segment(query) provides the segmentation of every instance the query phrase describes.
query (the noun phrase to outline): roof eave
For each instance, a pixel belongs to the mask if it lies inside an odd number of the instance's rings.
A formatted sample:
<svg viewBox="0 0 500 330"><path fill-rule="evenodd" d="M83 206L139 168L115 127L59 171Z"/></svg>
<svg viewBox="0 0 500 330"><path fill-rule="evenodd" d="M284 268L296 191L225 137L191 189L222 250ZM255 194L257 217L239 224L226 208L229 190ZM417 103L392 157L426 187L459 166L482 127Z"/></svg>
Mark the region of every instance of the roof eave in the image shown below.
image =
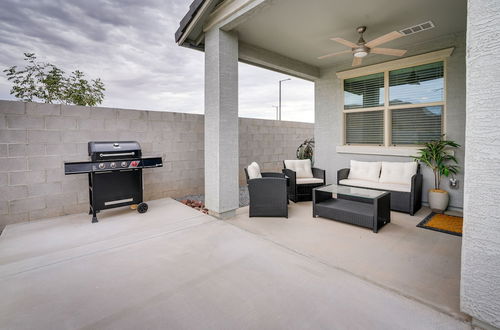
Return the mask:
<svg viewBox="0 0 500 330"><path fill-rule="evenodd" d="M179 27L175 33L175 41L178 45L187 47L192 48L200 48L198 47L193 47L192 42L185 46L185 41L186 41L194 26L198 24L203 12L213 0L194 0L191 4L188 11L185 15L180 22Z"/></svg>

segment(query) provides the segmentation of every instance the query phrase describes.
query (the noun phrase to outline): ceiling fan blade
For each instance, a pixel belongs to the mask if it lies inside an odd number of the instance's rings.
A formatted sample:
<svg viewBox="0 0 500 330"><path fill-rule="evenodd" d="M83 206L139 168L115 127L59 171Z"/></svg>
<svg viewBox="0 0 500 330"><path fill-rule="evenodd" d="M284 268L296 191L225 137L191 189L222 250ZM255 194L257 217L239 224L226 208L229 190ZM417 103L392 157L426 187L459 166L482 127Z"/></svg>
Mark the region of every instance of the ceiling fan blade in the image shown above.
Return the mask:
<svg viewBox="0 0 500 330"><path fill-rule="evenodd" d="M377 54L389 55L394 56L402 56L408 51L406 50L397 49L387 48L373 48L369 51L372 53Z"/></svg>
<svg viewBox="0 0 500 330"><path fill-rule="evenodd" d="M388 42L399 38L403 36L403 34L397 31L394 31L389 33L370 41L365 44L367 47L372 48L377 46Z"/></svg>
<svg viewBox="0 0 500 330"><path fill-rule="evenodd" d="M335 56L338 55L349 53L353 52L350 50L345 50L343 51L337 52L325 55L318 57L318 59L322 59Z"/></svg>
<svg viewBox="0 0 500 330"><path fill-rule="evenodd" d="M337 38L332 38L329 40L335 41L351 48L355 48L359 46L358 45L345 39L336 37Z"/></svg>
<svg viewBox="0 0 500 330"><path fill-rule="evenodd" d="M362 58L360 57L354 57L352 62L352 66L357 66L361 65L362 61Z"/></svg>

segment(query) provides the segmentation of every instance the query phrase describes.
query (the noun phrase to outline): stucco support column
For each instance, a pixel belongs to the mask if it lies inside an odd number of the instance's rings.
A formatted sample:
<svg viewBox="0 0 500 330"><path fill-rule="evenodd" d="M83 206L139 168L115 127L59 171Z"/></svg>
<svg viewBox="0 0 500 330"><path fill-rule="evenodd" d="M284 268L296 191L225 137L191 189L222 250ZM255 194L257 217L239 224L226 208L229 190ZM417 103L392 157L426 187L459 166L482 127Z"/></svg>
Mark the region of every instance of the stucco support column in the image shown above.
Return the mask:
<svg viewBox="0 0 500 330"><path fill-rule="evenodd" d="M342 122L338 120L340 115L336 105L338 104L337 100L339 93L339 84L336 77L336 70L334 68L321 71L321 78L314 80L315 88L314 98L315 116L314 130L315 148L315 153L314 158L316 167L326 169L327 183L336 183L336 171L332 169L337 165L334 158L337 146L342 144L340 131L342 126Z"/></svg>
<svg viewBox="0 0 500 330"><path fill-rule="evenodd" d="M500 176L500 48L500 0L469 0L467 17L466 98L466 127L464 195L464 227L462 243L461 292L461 310L473 317L473 323L485 329L500 328Z"/></svg>
<svg viewBox="0 0 500 330"><path fill-rule="evenodd" d="M232 217L239 206L239 178L238 167L239 163L238 122L238 38L235 32L226 32L217 28L213 28L205 34L205 181L205 204L211 214L222 219Z"/></svg>

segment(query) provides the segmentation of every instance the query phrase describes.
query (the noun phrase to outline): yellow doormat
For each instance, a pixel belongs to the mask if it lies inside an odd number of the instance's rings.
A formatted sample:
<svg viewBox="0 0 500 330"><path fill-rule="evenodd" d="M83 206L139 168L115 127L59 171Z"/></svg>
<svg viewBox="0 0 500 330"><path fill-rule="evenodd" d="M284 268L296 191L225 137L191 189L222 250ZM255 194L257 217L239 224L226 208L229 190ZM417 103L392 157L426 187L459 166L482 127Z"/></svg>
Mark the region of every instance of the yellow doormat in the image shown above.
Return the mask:
<svg viewBox="0 0 500 330"><path fill-rule="evenodd" d="M431 213L430 215L426 217L423 221L418 224L417 227L428 229L445 233L457 236L462 236L463 218L461 217L453 216L442 214Z"/></svg>

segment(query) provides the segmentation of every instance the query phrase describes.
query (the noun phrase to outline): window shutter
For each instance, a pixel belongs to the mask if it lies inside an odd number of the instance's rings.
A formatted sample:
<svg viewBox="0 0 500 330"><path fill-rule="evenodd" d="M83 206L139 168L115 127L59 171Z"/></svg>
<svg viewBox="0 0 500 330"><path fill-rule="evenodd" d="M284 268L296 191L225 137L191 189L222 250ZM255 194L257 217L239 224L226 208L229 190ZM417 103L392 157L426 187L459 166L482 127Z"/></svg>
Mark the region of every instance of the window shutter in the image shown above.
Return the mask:
<svg viewBox="0 0 500 330"><path fill-rule="evenodd" d="M433 106L431 107L423 107L400 109L395 109L391 110L392 124L392 145L415 144L422 144L433 140L437 140L441 137L442 131L442 106Z"/></svg>
<svg viewBox="0 0 500 330"><path fill-rule="evenodd" d="M438 62L407 68L391 71L389 73L389 89L390 105L427 103L443 101L444 97L444 71L443 62Z"/></svg>
<svg viewBox="0 0 500 330"><path fill-rule="evenodd" d="M346 138L346 144L367 144L384 145L384 110L379 111L359 112L345 113Z"/></svg>
<svg viewBox="0 0 500 330"><path fill-rule="evenodd" d="M365 108L383 106L384 104L384 72L375 74L347 79L344 80L344 109L350 109Z"/></svg>

